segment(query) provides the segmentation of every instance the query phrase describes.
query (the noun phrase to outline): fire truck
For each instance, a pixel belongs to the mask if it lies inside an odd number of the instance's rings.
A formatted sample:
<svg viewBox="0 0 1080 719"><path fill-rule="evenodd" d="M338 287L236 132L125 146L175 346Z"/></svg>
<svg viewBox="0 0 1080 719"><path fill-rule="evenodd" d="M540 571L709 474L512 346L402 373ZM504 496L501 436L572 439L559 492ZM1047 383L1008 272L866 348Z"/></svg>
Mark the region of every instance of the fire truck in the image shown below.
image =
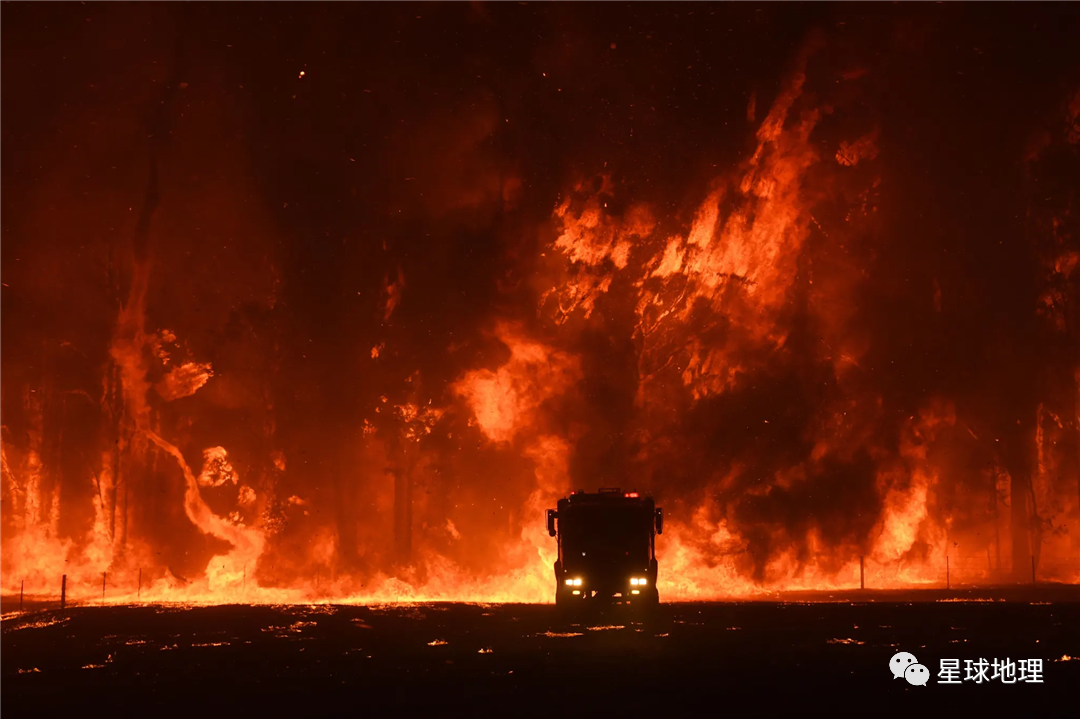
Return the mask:
<svg viewBox="0 0 1080 719"><path fill-rule="evenodd" d="M556 583L555 604L561 607L582 607L587 602L621 603L647 608L660 604L656 582L658 566L655 553L655 537L663 530L663 514L651 498L613 488L590 493L579 490L558 501L556 509L547 509L547 527L550 537L557 537L558 558L554 565Z"/></svg>

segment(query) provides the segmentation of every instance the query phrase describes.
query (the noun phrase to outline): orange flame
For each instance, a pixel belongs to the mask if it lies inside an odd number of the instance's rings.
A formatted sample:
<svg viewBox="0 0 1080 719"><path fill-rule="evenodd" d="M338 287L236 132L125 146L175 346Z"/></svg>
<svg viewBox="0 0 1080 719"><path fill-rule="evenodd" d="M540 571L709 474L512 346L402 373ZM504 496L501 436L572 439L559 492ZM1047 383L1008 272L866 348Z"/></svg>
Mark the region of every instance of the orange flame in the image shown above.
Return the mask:
<svg viewBox="0 0 1080 719"><path fill-rule="evenodd" d="M25 580L35 592L52 593L63 574L80 593L103 578L107 601L225 602L550 601L556 548L542 521L544 511L570 489L573 442L550 418L552 405L570 394L583 375L581 358L559 343L596 316L618 281L631 288L638 354L638 406L660 415L677 387L697 403L742 389L753 370L790 352L785 307L802 280L797 262L818 222L812 214L817 197L806 181L821 159L811 136L823 112L803 99L804 75L800 70L784 88L756 133L757 149L737 173L717 178L680 232L655 208L641 202L618 214L608 205L618 190L611 176L577 182L552 212L558 235L549 248L553 279L540 301L559 338L545 341L519 324L500 322L493 332L509 353L501 365L467 370L452 383L446 406L382 399L379 416L394 415L414 449L455 410L466 409L482 443L528 461L530 486L510 511L510 541L497 548L493 572L480 575L439 550L426 550L408 566L357 577L331 571L343 551L341 535L322 525L305 536L306 561L328 572L317 580L300 575L275 587L261 586L257 577L280 521L255 511L267 503L265 484L244 481L224 446L203 447L203 467L196 475L179 447L163 437L148 399L151 388L166 403L193 395L215 378L211 364L190 360L173 364L174 333L146 331L147 267L137 266L128 302L120 312L111 351L131 428L119 441L136 456L155 447L177 465L184 479L183 512L194 527L230 547L212 558L195 581L159 574L140 583L139 566L154 566L150 549L122 531L126 516L112 516L120 473L111 451L103 454L100 473L85 478L92 491L94 522L82 543L60 538L60 485L49 481L42 462L41 408L34 400L28 450L11 462L7 437L0 443L5 509L16 529L3 546L3 589L10 592ZM865 437L881 398L853 390L819 411L819 425L803 440L813 447L804 463L772 474L763 485L741 489L736 481L748 468L736 466L709 485L707 498L671 514L658 544L661 596L671 600L758 596L795 589L889 588L943 584L946 571L967 582L990 579L989 546L981 528L955 528L941 498L945 470L933 461L930 450L958 421L949 404L932 400L903 426L898 456L892 456ZM830 542L820 523L798 530L761 528L772 551L763 563L751 556L751 538L722 498L736 490L752 497L805 485L830 455L849 455L852 446L875 452L874 488L882 510L864 539ZM845 388L866 347L846 331L846 277L821 279L816 289L807 290L837 382ZM1064 424L1040 406L1033 502L1050 520L1079 512L1074 496L1063 501L1048 484L1055 470L1047 448ZM865 167L878 156L879 130L840 142L829 169ZM389 321L402 301L406 280L401 270L384 278L382 320ZM1054 272L1069 279L1078 267L1077 254L1063 249L1049 260ZM236 491L236 512L217 513L205 497L222 488ZM1047 553L1073 556L1076 541L1062 533L1042 538ZM454 544L474 530L446 516L437 528ZM358 419L358 441L378 445L381 429L368 418ZM512 208L522 189L517 177L502 181L499 198ZM285 492L287 508L310 518L310 499ZM875 179L849 218L872 215ZM1047 316L1061 317L1062 298L1051 291L1042 299ZM294 464L275 450L268 464L282 475ZM381 484L372 503L386 509L388 493ZM370 359L386 359L386 344L371 346ZM1075 566L1060 575L1070 582L1080 578ZM756 98L751 98L747 118L757 117Z"/></svg>

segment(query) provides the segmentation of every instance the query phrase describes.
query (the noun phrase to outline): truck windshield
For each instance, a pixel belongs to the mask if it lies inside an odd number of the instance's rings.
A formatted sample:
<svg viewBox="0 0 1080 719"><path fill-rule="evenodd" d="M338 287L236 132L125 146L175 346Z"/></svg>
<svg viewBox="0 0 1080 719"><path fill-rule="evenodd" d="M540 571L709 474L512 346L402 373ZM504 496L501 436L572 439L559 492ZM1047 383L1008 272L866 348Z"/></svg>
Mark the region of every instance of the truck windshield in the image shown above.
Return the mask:
<svg viewBox="0 0 1080 719"><path fill-rule="evenodd" d="M636 562L646 562L650 561L651 533L650 515L639 507L575 507L569 509L561 520L560 533L562 537L564 553L599 560L630 560Z"/></svg>

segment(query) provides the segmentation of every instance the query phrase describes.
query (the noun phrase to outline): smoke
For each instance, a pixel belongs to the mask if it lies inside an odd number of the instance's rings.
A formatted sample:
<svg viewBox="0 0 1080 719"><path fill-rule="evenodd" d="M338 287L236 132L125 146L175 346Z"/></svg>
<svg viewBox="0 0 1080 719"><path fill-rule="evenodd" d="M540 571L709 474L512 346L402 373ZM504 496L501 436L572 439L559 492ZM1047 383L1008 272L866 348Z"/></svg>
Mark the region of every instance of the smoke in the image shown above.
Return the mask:
<svg viewBox="0 0 1080 719"><path fill-rule="evenodd" d="M865 20L845 9L696 8L441 7L418 13L390 7L318 9L294 18L270 7L240 29L218 9L85 8L12 10L5 32L6 146L4 173L4 588L28 575L44 585L64 569L79 581L107 570L123 583L143 570L142 596L260 600L324 597L547 599L553 549L541 512L570 489L620 486L654 494L670 519L660 547L666 596L719 596L779 587L851 586L862 566L879 585L938 581L947 552L973 582L999 579L1038 552L1044 578L1076 578L1078 492L1076 146L1077 73L1065 63L1067 10L999 10L977 28L961 12L898 7ZM142 258L139 222L155 109L170 128L158 141L157 194ZM9 32L54 22L66 48L60 59ZM9 69L20 58L33 59L23 78Z"/></svg>

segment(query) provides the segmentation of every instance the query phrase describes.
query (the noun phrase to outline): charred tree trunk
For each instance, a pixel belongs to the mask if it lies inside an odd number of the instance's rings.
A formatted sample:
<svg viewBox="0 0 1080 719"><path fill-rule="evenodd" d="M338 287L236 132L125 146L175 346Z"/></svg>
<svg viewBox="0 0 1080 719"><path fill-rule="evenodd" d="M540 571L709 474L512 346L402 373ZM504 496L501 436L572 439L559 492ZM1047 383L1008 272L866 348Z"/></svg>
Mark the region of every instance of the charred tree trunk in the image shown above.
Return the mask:
<svg viewBox="0 0 1080 719"><path fill-rule="evenodd" d="M132 370L124 367L124 362L134 361L145 349L144 323L146 294L151 264L151 221L160 202L158 160L168 137L173 101L185 71L186 9L181 11L180 25L172 69L164 85L161 97L148 122L147 131L149 138L148 178L132 241L132 264L127 282L121 283L114 252L110 251L110 269L114 276L110 281L116 292L118 320L113 339L113 361L108 370L106 403L110 415L113 440L110 450L113 457L113 497L110 517L116 550L122 553L126 544L134 507L139 506L138 499L149 494L132 485L132 481L145 482L148 471L153 472L146 464L147 441L143 435L150 421L145 395L136 399L134 393L146 392L144 387L131 386ZM120 521L120 541L116 541L117 514ZM121 284L126 284L126 303L122 299ZM122 361L120 354L128 355Z"/></svg>
<svg viewBox="0 0 1080 719"><path fill-rule="evenodd" d="M105 484L99 488L103 511L107 514L107 530L115 546L121 553L126 545L126 503L121 500L121 495L126 494L127 486L120 468L123 448L129 440L124 436L125 409L120 369L117 363L112 362L106 367L101 402L106 443L102 458L101 481ZM118 266L118 254L114 239L110 240L107 248L106 269L107 290L115 316L119 317L123 304L120 270Z"/></svg>
<svg viewBox="0 0 1080 719"><path fill-rule="evenodd" d="M1031 526L1031 516L1029 505L1032 487L1033 456L1035 439L1033 430L1025 426L1018 429L1007 438L1003 438L1004 447L1003 459L1010 478L1010 521L1011 553L1011 573L1014 581L1026 581L1030 576L1031 560L1032 554L1030 542Z"/></svg>
<svg viewBox="0 0 1080 719"><path fill-rule="evenodd" d="M1074 383L1072 397L1072 421L1075 422L1074 443L1074 468L1076 472L1076 483L1078 506L1080 510L1080 368L1079 366L1074 374ZM1077 332L1077 336L1080 337L1080 332Z"/></svg>
<svg viewBox="0 0 1080 719"><path fill-rule="evenodd" d="M1001 576L1001 566L1000 507L998 499L998 482L1001 475L1000 469L995 462L993 477L993 483L991 487L991 507L994 524L994 563L991 568L994 577L997 578Z"/></svg>
<svg viewBox="0 0 1080 719"><path fill-rule="evenodd" d="M412 503L411 480L409 473L402 468L398 467L393 470L395 485L395 551L398 561L404 564L410 563L411 555L411 542L412 526L411 507Z"/></svg>
<svg viewBox="0 0 1080 719"><path fill-rule="evenodd" d="M402 565L410 563L412 551L412 480L406 449L403 445L399 432L395 432L390 439L391 453L391 464L389 471L394 480L394 542L395 560Z"/></svg>
<svg viewBox="0 0 1080 719"><path fill-rule="evenodd" d="M1028 511L1027 507L1028 493L1026 485L1030 480L1030 475L1014 467L1010 472L1010 493L1011 509L1010 516L1012 547L1012 573L1015 580L1019 581L1026 577L1030 554L1028 535Z"/></svg>

